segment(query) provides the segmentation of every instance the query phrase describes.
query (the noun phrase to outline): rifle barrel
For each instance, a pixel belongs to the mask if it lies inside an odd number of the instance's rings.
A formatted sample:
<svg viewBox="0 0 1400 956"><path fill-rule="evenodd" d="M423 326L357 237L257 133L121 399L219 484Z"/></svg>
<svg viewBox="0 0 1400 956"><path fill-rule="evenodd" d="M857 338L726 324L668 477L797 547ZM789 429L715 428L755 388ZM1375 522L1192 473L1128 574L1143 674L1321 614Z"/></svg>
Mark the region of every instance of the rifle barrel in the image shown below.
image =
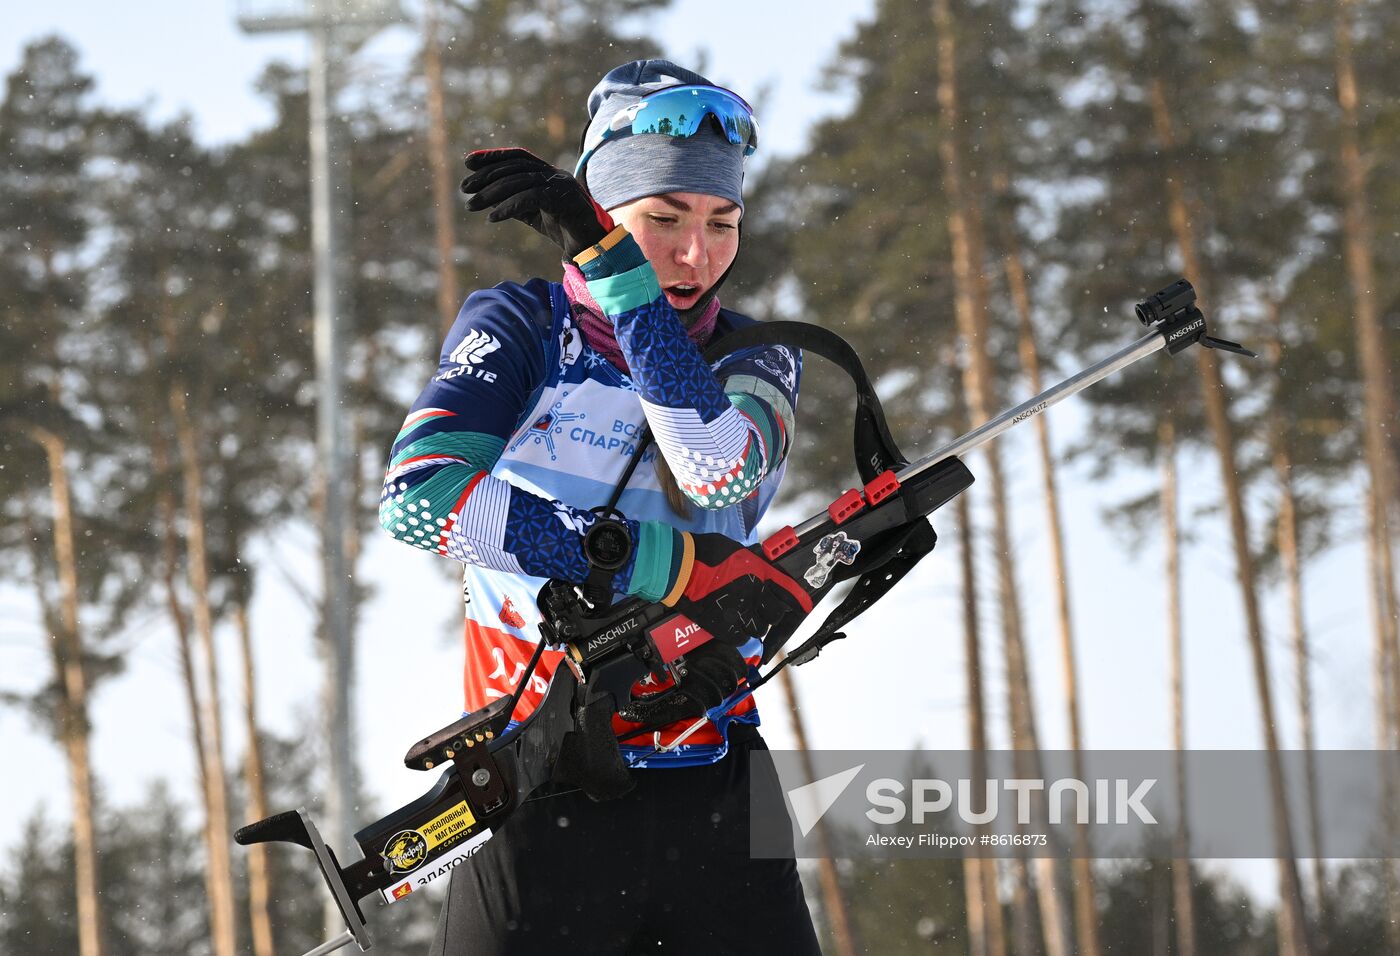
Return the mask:
<svg viewBox="0 0 1400 956"><path fill-rule="evenodd" d="M909 480L950 457L962 455L996 437L1013 426L1029 419L1062 400L1163 348L1167 342L1158 329L1153 328L1141 338L1102 360L1000 414L958 438L910 464L896 474L901 483ZM793 529L800 537L828 520L828 513L824 510Z"/></svg>

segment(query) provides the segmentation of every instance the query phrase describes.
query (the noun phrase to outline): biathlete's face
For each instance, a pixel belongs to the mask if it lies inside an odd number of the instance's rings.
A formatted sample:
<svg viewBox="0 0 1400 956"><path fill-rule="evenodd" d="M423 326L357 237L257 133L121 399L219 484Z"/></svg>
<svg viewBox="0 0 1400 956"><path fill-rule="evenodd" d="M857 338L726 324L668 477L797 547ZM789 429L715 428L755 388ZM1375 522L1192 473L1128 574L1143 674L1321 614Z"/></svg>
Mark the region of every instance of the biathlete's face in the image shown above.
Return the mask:
<svg viewBox="0 0 1400 956"><path fill-rule="evenodd" d="M690 307L728 270L738 252L740 208L730 200L701 193L677 192L642 198L609 210L614 221L626 227L652 265L668 301L678 310Z"/></svg>

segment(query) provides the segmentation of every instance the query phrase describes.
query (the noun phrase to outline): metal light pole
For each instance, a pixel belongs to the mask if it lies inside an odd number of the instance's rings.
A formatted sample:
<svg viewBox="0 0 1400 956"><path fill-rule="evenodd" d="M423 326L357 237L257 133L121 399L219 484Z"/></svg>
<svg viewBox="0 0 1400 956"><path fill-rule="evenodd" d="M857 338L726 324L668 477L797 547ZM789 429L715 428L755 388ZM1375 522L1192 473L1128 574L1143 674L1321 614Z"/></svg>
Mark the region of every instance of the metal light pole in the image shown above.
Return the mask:
<svg viewBox="0 0 1400 956"><path fill-rule="evenodd" d="M314 347L316 368L318 482L322 496L321 537L323 580L321 635L326 667L323 706L330 773L325 812L327 842L334 847L348 844L353 831L354 783L350 702L354 671L350 575L345 543L346 530L356 520L347 493L352 462L345 438L342 371L346 360L343 324L346 319L339 278L348 203L345 181L346 151L337 148L334 104L337 91L335 68L342 41L361 40L387 24L403 19L394 0L240 0L236 9L239 26L248 33L305 31L309 38L308 87ZM342 919L333 900L328 900L324 920L329 932L340 929Z"/></svg>
<svg viewBox="0 0 1400 956"><path fill-rule="evenodd" d="M353 520L346 494L349 459L344 439L342 377L345 355L342 302L338 272L345 209L337 200L338 151L333 150L334 136L331 27L326 17L315 16L324 0L312 0L314 25L310 32L309 91L314 349L317 385L317 446L323 504L321 537L323 566L322 644L326 657L326 682L323 701L329 748L330 779L327 794L328 836L334 846L344 845L353 831L353 763L350 749L351 717L349 704L354 652L350 620L350 583L344 545L345 528ZM339 910L328 900L324 919L327 929L338 925Z"/></svg>

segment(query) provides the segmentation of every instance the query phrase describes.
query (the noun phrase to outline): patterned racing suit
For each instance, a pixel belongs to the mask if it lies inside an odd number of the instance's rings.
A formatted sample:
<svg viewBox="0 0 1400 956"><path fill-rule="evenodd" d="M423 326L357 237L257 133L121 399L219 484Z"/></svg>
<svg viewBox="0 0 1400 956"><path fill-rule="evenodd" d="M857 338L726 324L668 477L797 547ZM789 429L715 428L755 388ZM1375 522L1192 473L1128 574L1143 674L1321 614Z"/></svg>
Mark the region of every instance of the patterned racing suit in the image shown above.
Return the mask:
<svg viewBox="0 0 1400 956"><path fill-rule="evenodd" d="M801 358L781 346L744 350L708 366L653 280L628 283L625 273L600 300L611 319L630 373L626 375L585 343L564 286L535 278L522 285L508 282L468 297L442 348L437 371L414 403L393 446L380 504L381 525L399 540L463 562L466 606L464 708L468 713L514 691L538 640L536 595L548 577L582 582L587 573L581 539L595 518L587 509L607 503L648 423L654 435L617 506L628 518L634 542L647 541L652 560L638 567L636 554L614 579L617 592L654 596L664 589L672 527L695 532L718 532L748 544L780 481L791 440ZM691 735L677 749L658 752L694 721L683 721L622 746L624 757L632 766L707 764L725 756L729 723L758 724L758 714L750 697ZM549 649L522 695L514 717L522 720L537 706L562 655ZM684 519L667 506L652 459L663 453L693 507ZM747 317L721 309L714 335L752 323ZM740 651L756 667L762 644L752 638ZM665 688L648 677L639 693ZM615 717L618 733L637 727Z"/></svg>

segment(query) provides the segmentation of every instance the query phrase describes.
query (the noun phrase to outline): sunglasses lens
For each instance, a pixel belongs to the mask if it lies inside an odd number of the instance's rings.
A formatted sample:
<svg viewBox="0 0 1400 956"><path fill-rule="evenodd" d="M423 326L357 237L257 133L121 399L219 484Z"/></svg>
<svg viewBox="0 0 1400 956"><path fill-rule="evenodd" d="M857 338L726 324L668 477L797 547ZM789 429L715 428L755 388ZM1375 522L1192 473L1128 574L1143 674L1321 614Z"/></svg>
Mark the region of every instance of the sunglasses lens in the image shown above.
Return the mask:
<svg viewBox="0 0 1400 956"><path fill-rule="evenodd" d="M753 155L758 143L758 125L748 104L734 93L716 87L678 86L664 89L618 113L606 128L585 140L583 153L575 168L575 176L580 175L592 155L604 142L630 135L648 133L679 137L694 136L707 118L712 116L730 143L744 146L744 156Z"/></svg>
<svg viewBox="0 0 1400 956"><path fill-rule="evenodd" d="M631 126L632 133L653 133L682 137L694 135L701 127L707 115L714 117L727 139L737 145L746 145L750 154L756 146L756 127L749 107L737 96L727 91L709 87L679 87L665 90L644 100Z"/></svg>

